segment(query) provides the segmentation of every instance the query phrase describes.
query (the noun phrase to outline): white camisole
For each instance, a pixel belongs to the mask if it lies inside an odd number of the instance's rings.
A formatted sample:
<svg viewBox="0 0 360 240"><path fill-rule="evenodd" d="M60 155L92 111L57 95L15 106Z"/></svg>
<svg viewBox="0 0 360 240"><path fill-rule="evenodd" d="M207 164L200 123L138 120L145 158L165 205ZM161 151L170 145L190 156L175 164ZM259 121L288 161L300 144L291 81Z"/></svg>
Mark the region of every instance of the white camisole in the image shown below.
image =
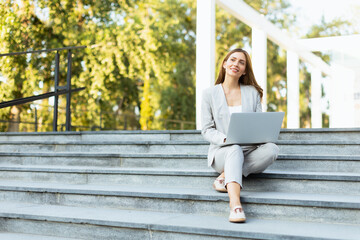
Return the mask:
<svg viewBox="0 0 360 240"><path fill-rule="evenodd" d="M242 112L242 105L237 105L239 106L228 106L230 114L231 115L233 113L237 113Z"/></svg>

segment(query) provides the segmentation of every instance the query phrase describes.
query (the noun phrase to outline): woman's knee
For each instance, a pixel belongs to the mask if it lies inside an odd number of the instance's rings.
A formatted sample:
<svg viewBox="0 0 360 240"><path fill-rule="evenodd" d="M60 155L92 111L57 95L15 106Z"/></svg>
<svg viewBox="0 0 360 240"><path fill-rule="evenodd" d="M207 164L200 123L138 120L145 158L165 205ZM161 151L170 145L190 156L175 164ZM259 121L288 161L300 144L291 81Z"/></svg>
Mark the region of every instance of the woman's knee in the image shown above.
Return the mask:
<svg viewBox="0 0 360 240"><path fill-rule="evenodd" d="M230 170L237 169L241 170L244 162L244 157L243 152L240 146L238 145L233 145L228 147L227 152L225 163L224 171L228 171Z"/></svg>
<svg viewBox="0 0 360 240"><path fill-rule="evenodd" d="M280 151L279 147L275 144L273 143L268 143L270 148L272 149L273 155L276 159Z"/></svg>
<svg viewBox="0 0 360 240"><path fill-rule="evenodd" d="M229 146L227 152L227 158L238 158L243 159L243 153L242 148L238 145L231 145L233 146Z"/></svg>
<svg viewBox="0 0 360 240"><path fill-rule="evenodd" d="M277 158L280 150L278 146L276 144L272 143L267 143L263 145L264 149L266 152L267 158L270 163L273 163Z"/></svg>
<svg viewBox="0 0 360 240"><path fill-rule="evenodd" d="M228 151L231 152L241 152L242 154L242 150L240 146L238 145L232 145L228 147Z"/></svg>
<svg viewBox="0 0 360 240"><path fill-rule="evenodd" d="M247 176L252 173L258 173L262 172L274 162L278 156L279 150L278 146L272 143L268 143L262 145L248 156L248 158L244 165L244 170L242 175Z"/></svg>

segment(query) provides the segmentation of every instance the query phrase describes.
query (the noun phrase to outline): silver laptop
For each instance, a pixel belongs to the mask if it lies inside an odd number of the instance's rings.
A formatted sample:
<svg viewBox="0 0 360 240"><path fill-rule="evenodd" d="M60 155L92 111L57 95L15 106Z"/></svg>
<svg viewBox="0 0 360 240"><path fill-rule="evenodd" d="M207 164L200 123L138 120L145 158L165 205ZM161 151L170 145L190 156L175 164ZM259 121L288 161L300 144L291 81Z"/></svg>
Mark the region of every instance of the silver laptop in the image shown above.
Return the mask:
<svg viewBox="0 0 360 240"><path fill-rule="evenodd" d="M254 113L234 113L231 115L230 122L228 129L226 141L223 145L236 144L257 144L271 142L277 142L285 112L256 112Z"/></svg>

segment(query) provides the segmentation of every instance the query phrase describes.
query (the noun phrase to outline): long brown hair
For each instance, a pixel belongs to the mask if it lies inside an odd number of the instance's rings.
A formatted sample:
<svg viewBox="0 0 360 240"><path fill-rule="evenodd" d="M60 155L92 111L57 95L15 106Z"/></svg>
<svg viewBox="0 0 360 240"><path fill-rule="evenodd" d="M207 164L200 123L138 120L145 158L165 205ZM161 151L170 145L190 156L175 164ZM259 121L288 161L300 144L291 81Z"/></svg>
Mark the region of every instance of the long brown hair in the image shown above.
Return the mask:
<svg viewBox="0 0 360 240"><path fill-rule="evenodd" d="M223 66L230 56L232 54L235 52L241 52L245 54L246 60L245 75L242 75L239 79L239 84L247 85L251 85L254 86L259 93L261 100L263 96L263 90L257 82L256 80L253 72L251 60L249 55L245 50L238 48L229 52L226 56L222 62L217 79L215 83L215 85L219 84L224 82L226 73L225 69Z"/></svg>

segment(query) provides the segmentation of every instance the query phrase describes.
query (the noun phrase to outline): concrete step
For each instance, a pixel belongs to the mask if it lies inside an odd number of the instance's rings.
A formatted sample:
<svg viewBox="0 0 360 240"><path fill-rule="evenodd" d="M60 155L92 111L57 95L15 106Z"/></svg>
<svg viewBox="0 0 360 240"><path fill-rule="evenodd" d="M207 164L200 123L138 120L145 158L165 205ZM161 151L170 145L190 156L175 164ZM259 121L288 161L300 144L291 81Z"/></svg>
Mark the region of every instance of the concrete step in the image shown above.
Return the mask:
<svg viewBox="0 0 360 240"><path fill-rule="evenodd" d="M272 170L268 169L263 173L250 175L244 182L244 189L251 191L262 191L266 192L269 191L290 192L324 194L346 194L359 195L360 199L360 173L329 172L318 172L296 171Z"/></svg>
<svg viewBox="0 0 360 240"><path fill-rule="evenodd" d="M198 186L198 188L211 188L212 182L218 174L209 169L203 170L176 169L154 168L116 168L82 167L38 166L34 167L30 166L8 166L2 165L0 168L0 179L3 180L28 181L41 182L64 183L75 184L109 184L130 185L155 184L159 186L191 187Z"/></svg>
<svg viewBox="0 0 360 240"><path fill-rule="evenodd" d="M44 165L77 166L104 167L120 167L127 168L125 167L160 168L179 168L179 169L190 166L193 169L208 169L207 165L206 154L152 154L130 153L126 154L118 153L74 153L52 152L42 153L4 152L0 152L0 165Z"/></svg>
<svg viewBox="0 0 360 240"><path fill-rule="evenodd" d="M212 170L177 169L147 168L115 168L83 167L25 166L12 166L0 166L0 179L3 180L45 182L77 184L104 184L135 185L141 185L150 183L166 187L191 187L207 189L211 189L214 179L219 175ZM284 171L267 170L264 173L251 175L244 179L244 189L254 191L273 191L307 193L328 193L360 195L360 173L343 173Z"/></svg>
<svg viewBox="0 0 360 240"><path fill-rule="evenodd" d="M52 236L91 239L222 239L234 236L246 238L253 235L244 235L244 230L237 230L212 227L208 229L196 228L195 232L188 230L196 224L206 224L212 218L227 222L229 196L214 191L211 187L213 180L218 174L206 166L206 155L209 145L201 136L199 131L110 131L108 132L89 132L29 134L0 134L0 208L0 233L38 234L45 237L50 232ZM277 143L281 150L278 160L264 173L250 176L244 180L244 188L242 192L242 203L250 222L263 222L255 227L261 232L256 238L265 239L359 239L359 232L353 231L352 227L360 228L360 129L343 129L329 130L283 129ZM350 235L324 235L321 230L326 233L337 230L336 226L341 226L344 232L350 231ZM284 233L290 227L303 227L303 223L310 227L291 235ZM285 223L274 235L275 228L266 224ZM179 222L175 222L180 215L187 219L186 226ZM104 218L110 211L121 219ZM158 214L164 217L162 226L156 221ZM134 217L145 216L134 223Z"/></svg>
<svg viewBox="0 0 360 240"><path fill-rule="evenodd" d="M74 238L70 238L58 237L41 235L33 234L14 233L2 232L0 232L0 239L3 240L77 240ZM77 239L79 239L78 237Z"/></svg>
<svg viewBox="0 0 360 240"><path fill-rule="evenodd" d="M184 154L206 154L209 146L207 142L193 141L128 141L106 142L96 142L92 141L86 142L85 141L79 142L69 141L71 142L51 141L44 142L40 141L27 142L25 141L4 142L0 142L0 151L3 152L73 152L84 152L131 153L161 153ZM324 141L296 140L292 141L288 140L279 140L277 143L280 148L280 154L307 154L311 153L315 155L360 155L360 141Z"/></svg>
<svg viewBox="0 0 360 240"><path fill-rule="evenodd" d="M202 141L204 140L199 130L165 130L139 131L93 131L71 132L41 132L19 133L7 133L9 132L0 133L0 141L46 141L72 141L70 140L79 141L161 141L175 140L178 141ZM322 128L316 129L281 129L279 140L347 140L356 140L360 139L360 128L334 128L328 129Z"/></svg>
<svg viewBox="0 0 360 240"><path fill-rule="evenodd" d="M311 140L279 140L277 143L280 149L280 153L285 154L308 154L310 153L316 155L360 155L360 140L355 141L335 140L319 140L315 141Z"/></svg>
<svg viewBox="0 0 360 240"><path fill-rule="evenodd" d="M10 142L0 142L0 151L2 152L6 151L15 152L90 152L125 153L164 153L199 154L207 152L208 146L206 142L192 141L194 142L182 141L118 141L106 142L102 141L98 142L92 141L83 141L79 142L73 141L49 141L45 142L41 141L34 141L30 142L22 141L16 141Z"/></svg>
<svg viewBox="0 0 360 240"><path fill-rule="evenodd" d="M349 141L358 141L360 138L360 128L313 128L309 129L304 128L300 129L282 129L279 136L279 140L313 140L311 141L320 140L325 140L342 141L340 140Z"/></svg>
<svg viewBox="0 0 360 240"><path fill-rule="evenodd" d="M70 141L172 141L170 140L179 141L205 141L201 135L200 131L194 130L163 130L141 131L136 130L134 131L95 131L73 132L42 132L38 133L34 132L24 133L0 133L0 141Z"/></svg>
<svg viewBox="0 0 360 240"><path fill-rule="evenodd" d="M189 239L227 239L231 238L238 239L244 238L249 239L340 239L344 240L348 239L357 240L360 235L359 225L312 223L307 222L257 219L248 217L246 224L233 224L228 222L227 217L195 214L167 213L148 211L125 210L97 208L75 207L34 204L14 203L7 203L3 202L0 206L0 225L10 231L42 234L49 231L58 236L70 235L77 238L90 239L178 239L182 240Z"/></svg>
<svg viewBox="0 0 360 240"><path fill-rule="evenodd" d="M15 182L2 182L0 186L1 201L24 202L38 204L46 204L72 206L116 208L120 209L150 211L157 211L179 213L215 215L224 216L228 215L228 205L229 199L227 194L205 189L149 186L143 185L134 186L118 185L85 185ZM254 218L275 219L316 222L360 224L360 196L332 194L307 194L276 192L252 192L242 191L241 200L245 211L248 216Z"/></svg>
<svg viewBox="0 0 360 240"><path fill-rule="evenodd" d="M267 169L272 170L287 170L315 172L335 172L360 173L360 155L334 155L330 156L309 154L304 155L292 154L279 154L278 159Z"/></svg>
<svg viewBox="0 0 360 240"><path fill-rule="evenodd" d="M129 167L154 168L176 168L181 169L190 166L193 170L200 169L208 169L207 165L206 154L147 154L131 153L127 154L115 153L73 153L51 152L44 153L0 152L0 165L31 165L35 166L40 165L80 166L101 167L120 167L125 168ZM275 163L268 168L272 170L288 170L301 171L320 172L324 171L329 172L349 172L360 173L360 155L336 155L332 156L320 155L316 155L280 154Z"/></svg>

